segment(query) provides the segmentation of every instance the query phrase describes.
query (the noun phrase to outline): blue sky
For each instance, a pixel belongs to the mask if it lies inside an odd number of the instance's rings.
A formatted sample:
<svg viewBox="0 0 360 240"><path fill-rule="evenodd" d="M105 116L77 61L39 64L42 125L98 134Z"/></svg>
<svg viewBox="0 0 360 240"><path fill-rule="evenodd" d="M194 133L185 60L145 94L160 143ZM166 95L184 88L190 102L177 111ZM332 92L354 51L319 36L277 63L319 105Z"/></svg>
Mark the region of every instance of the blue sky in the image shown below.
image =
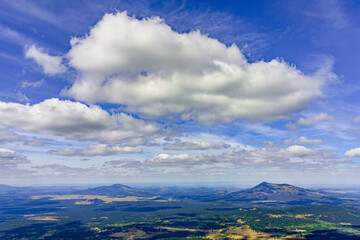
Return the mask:
<svg viewBox="0 0 360 240"><path fill-rule="evenodd" d="M6 184L59 184L81 183L94 184L120 182L222 182L250 184L262 181L285 182L297 184L355 184L359 181L360 135L359 81L360 31L359 2L353 1L97 1L0 1L0 182Z"/></svg>

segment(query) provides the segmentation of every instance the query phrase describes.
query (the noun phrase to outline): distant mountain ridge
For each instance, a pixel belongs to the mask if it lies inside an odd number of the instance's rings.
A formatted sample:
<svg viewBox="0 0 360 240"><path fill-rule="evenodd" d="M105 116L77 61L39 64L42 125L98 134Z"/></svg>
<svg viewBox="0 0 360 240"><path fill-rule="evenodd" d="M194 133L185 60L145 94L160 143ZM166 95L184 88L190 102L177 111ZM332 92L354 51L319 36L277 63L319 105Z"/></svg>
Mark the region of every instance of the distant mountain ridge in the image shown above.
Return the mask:
<svg viewBox="0 0 360 240"><path fill-rule="evenodd" d="M337 200L336 198L332 198L320 193L303 188L288 184L279 184L263 182L254 187L240 191L232 192L227 194L227 198L230 200L253 201L278 201L285 202L298 201L319 202L323 202L327 203Z"/></svg>
<svg viewBox="0 0 360 240"><path fill-rule="evenodd" d="M8 186L9 185L0 184L0 192L3 192L14 191L18 189L18 187Z"/></svg>
<svg viewBox="0 0 360 240"><path fill-rule="evenodd" d="M112 184L114 185L106 186L102 186L78 191L74 192L77 194L92 195L102 195L116 197L123 197L130 196L145 197L152 196L151 194L142 189L130 187L122 184Z"/></svg>
<svg viewBox="0 0 360 240"><path fill-rule="evenodd" d="M79 190L80 189L64 191L53 190L55 194L60 195L66 194L85 195L94 195L114 197L150 197L159 196L163 199L185 199L197 201L219 201L244 202L266 204L288 204L293 205L297 204L301 205L305 205L321 203L330 204L341 204L345 201L339 198L331 197L325 194L303 188L288 184L278 184L266 182L262 182L254 187L243 190L230 192L224 191L216 191L215 189L205 188L184 189L175 187L171 188L144 188L146 189L135 188L121 184L115 184L108 186L102 186ZM19 187L14 187L0 184L0 195L8 195L12 193L22 192L31 195L36 191L38 194L51 193L48 188L43 190L37 188L27 187L23 188Z"/></svg>

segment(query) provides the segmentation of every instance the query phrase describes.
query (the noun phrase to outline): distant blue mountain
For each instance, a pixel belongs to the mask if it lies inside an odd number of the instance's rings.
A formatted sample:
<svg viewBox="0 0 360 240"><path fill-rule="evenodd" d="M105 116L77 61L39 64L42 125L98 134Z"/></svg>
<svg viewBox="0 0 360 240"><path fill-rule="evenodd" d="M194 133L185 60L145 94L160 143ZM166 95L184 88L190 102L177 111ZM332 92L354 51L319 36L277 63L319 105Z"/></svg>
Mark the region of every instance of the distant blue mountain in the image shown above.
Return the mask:
<svg viewBox="0 0 360 240"><path fill-rule="evenodd" d="M76 191L74 193L78 194L91 195L102 195L116 197L136 196L140 197L143 197L154 196L142 189L134 188L121 184L115 184L113 185L107 186L103 186Z"/></svg>

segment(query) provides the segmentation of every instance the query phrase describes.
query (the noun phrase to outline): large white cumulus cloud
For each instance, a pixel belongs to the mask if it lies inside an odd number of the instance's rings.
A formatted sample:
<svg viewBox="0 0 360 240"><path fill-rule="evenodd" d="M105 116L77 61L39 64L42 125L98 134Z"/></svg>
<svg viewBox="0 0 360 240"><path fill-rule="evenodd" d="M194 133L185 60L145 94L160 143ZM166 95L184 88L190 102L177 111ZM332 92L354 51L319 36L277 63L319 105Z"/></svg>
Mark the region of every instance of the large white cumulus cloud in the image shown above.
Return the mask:
<svg viewBox="0 0 360 240"><path fill-rule="evenodd" d="M238 118L245 118L255 120L275 120L306 107L312 99L322 95L321 88L330 73L321 70L319 74L307 75L281 60L275 59L269 62L260 61L253 63L249 63L236 45L228 46L197 31L186 33L178 33L160 19L156 17L139 20L133 17L129 17L126 12L112 14L107 14L93 27L88 35L82 38L72 38L72 48L67 55L70 65L80 72L80 76L70 88L63 91L68 95L88 103L105 102L121 104L126 107L126 111L136 113L155 118L168 118L180 116L184 120L193 119L202 124L211 124L221 122L228 122Z"/></svg>
<svg viewBox="0 0 360 240"><path fill-rule="evenodd" d="M74 102L67 100L60 100L55 97L33 105L14 103L0 102L0 127L20 129L37 132L48 133L75 139L88 139L106 142L118 142L126 139L144 137L150 137L160 136L163 132L161 125L155 123L151 123L138 119L132 117L125 114L110 114L96 105L88 106L79 102Z"/></svg>

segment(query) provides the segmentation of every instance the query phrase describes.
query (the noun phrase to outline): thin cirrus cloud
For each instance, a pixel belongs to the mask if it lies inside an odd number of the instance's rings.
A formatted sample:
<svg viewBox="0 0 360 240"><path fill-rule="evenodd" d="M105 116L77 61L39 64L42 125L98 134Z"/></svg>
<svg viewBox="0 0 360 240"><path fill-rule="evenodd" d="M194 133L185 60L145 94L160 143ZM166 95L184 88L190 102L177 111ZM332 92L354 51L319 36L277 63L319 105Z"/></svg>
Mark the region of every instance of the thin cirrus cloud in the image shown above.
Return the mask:
<svg viewBox="0 0 360 240"><path fill-rule="evenodd" d="M353 119L353 122L359 123L360 121L360 116L356 117Z"/></svg>
<svg viewBox="0 0 360 240"><path fill-rule="evenodd" d="M165 144L163 148L165 150L200 150L217 149L221 149L230 147L230 145L223 142L210 142L198 141L195 141L191 142L178 142L171 144Z"/></svg>
<svg viewBox="0 0 360 240"><path fill-rule="evenodd" d="M126 12L112 14L107 14L91 29L90 33L82 38L73 38L71 42L72 48L67 54L70 66L79 72L80 76L70 88L62 90L64 94L88 103L105 102L121 104L126 106L126 111L154 118L170 118L179 117L184 120L193 120L204 125L229 122L239 118L267 121L281 119L290 114L306 108L311 101L322 95L322 88L328 79L334 78L334 74L323 69L311 75L307 75L282 60L276 59L269 62L261 61L249 63L235 44L228 46L197 31L186 33L175 32L162 19L155 17L139 20L134 17L129 17Z"/></svg>
<svg viewBox="0 0 360 240"><path fill-rule="evenodd" d="M65 66L62 63L63 59L61 57L57 56L52 56L45 52L44 49L40 48L35 45L33 45L28 48L27 48L25 53L25 57L29 59L33 59L38 65L42 67L44 74L52 76L58 74L65 72L67 70Z"/></svg>
<svg viewBox="0 0 360 240"><path fill-rule="evenodd" d="M26 36L12 29L0 24L0 39L10 42L13 44L17 44L22 46L29 42L32 42ZM16 61L18 61L17 59Z"/></svg>
<svg viewBox="0 0 360 240"><path fill-rule="evenodd" d="M0 127L7 128L19 129L36 132L52 134L78 140L94 140L104 142L113 143L120 142L126 139L161 136L165 134L165 130L163 130L162 125L134 118L123 113L117 114L110 114L98 106L88 106L79 102L75 102L54 98L45 100L37 104L32 105L7 102L0 102L0 114L1 116Z"/></svg>
<svg viewBox="0 0 360 240"><path fill-rule="evenodd" d="M47 152L54 155L71 156L81 156L85 157L94 156L102 156L118 154L119 154L142 153L144 153L143 152L142 148L125 146L110 146L106 144L100 144L96 145L90 145L89 147L80 149L66 149L50 150Z"/></svg>

